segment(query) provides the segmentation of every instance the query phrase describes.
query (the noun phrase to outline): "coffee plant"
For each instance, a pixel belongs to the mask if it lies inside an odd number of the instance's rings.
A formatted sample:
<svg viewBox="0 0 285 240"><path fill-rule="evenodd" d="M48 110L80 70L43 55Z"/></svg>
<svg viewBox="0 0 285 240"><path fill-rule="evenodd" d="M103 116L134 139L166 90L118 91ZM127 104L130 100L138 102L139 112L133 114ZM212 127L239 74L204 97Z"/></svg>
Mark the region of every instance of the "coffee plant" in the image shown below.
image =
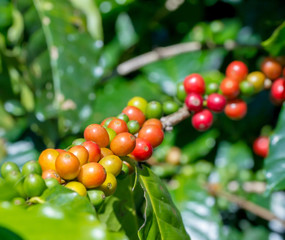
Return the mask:
<svg viewBox="0 0 285 240"><path fill-rule="evenodd" d="M202 1L178 0L153 1L111 0L60 1L56 0L0 0L0 229L0 239L10 240L15 239L131 239L254 240L277 240L285 238L285 152L285 108L285 26L284 17L285 3L277 0L254 1L206 0Z"/></svg>

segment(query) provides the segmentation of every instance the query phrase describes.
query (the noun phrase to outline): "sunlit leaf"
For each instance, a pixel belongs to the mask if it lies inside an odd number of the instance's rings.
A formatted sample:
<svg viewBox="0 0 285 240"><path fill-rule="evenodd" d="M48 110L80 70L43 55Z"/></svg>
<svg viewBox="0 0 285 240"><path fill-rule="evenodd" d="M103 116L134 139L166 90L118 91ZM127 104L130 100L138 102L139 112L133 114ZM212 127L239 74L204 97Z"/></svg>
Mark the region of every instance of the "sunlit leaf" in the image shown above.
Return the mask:
<svg viewBox="0 0 285 240"><path fill-rule="evenodd" d="M147 167L143 167L143 169L139 171L139 181L144 191L146 201L145 214L145 222L141 227L139 231L139 238L144 240L145 239L165 239L163 240L172 239L190 239L184 228L180 214L173 202L169 193L167 189L161 180Z"/></svg>

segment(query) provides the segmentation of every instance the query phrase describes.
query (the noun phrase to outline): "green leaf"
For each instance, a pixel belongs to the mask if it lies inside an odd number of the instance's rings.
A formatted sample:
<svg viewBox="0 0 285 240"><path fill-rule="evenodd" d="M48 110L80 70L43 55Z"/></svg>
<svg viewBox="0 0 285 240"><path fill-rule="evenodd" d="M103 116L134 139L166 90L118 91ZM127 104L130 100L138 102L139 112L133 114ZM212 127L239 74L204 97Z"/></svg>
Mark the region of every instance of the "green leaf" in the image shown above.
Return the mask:
<svg viewBox="0 0 285 240"><path fill-rule="evenodd" d="M266 41L262 42L263 47L272 55L277 56L284 55L285 51L285 44L284 40L285 36L285 22L283 22L273 33Z"/></svg>
<svg viewBox="0 0 285 240"><path fill-rule="evenodd" d="M124 231L128 238L133 240L138 239L137 230L138 232L138 217L136 214L135 201L138 201L144 197L136 195L136 191L132 191L133 179L131 176L129 176L122 180L118 180L118 185L115 194L111 196L106 198L102 206L98 210L98 216L100 220L106 224L108 229L112 231Z"/></svg>
<svg viewBox="0 0 285 240"><path fill-rule="evenodd" d="M23 238L22 238L13 232L6 228L0 226L0 237L1 239L10 240L23 240Z"/></svg>
<svg viewBox="0 0 285 240"><path fill-rule="evenodd" d="M198 183L196 179L190 178L187 176L180 175L175 178L173 182L173 186L170 186L170 191L175 203L180 211L182 216L183 221L186 229L193 239L206 240L218 239L221 240L223 239L222 228L222 224L221 217L217 208L215 204L215 199Z"/></svg>
<svg viewBox="0 0 285 240"><path fill-rule="evenodd" d="M282 110L279 115L278 122L273 134L270 139L270 148L268 157L265 160L265 166L267 182L267 190L271 191L285 190L285 173L284 175L285 164L284 162L285 156L284 148L285 144L285 124L284 126L285 118L285 105L283 105Z"/></svg>
<svg viewBox="0 0 285 240"><path fill-rule="evenodd" d="M40 204L31 207L27 210L23 208L15 206L8 202L2 202L0 205L0 215L5 217L0 217L0 225L4 228L16 234L20 237L27 240L52 239L63 239L76 240L81 239L100 240L111 239L119 240L128 239L121 233L114 233L108 232L105 228L93 215L74 211L72 215L67 214L62 208L56 207L50 204Z"/></svg>
<svg viewBox="0 0 285 240"><path fill-rule="evenodd" d="M6 27L10 25L12 21L12 17L13 7L12 3L3 1L1 1L0 6L0 29Z"/></svg>
<svg viewBox="0 0 285 240"><path fill-rule="evenodd" d="M98 63L99 53L103 46L102 40L93 38L85 29L84 19L79 15L75 13L75 9L69 1L58 1L34 0L35 5L41 21L48 47L50 58L53 77L53 84L54 90L53 103L60 116L59 126L61 133L67 128L71 129L75 134L80 130L82 121L92 117L91 104L94 97L92 90L103 74L104 70Z"/></svg>
<svg viewBox="0 0 285 240"><path fill-rule="evenodd" d="M129 15L125 13L121 13L118 17L117 21L116 22L116 28L118 39L120 44L124 49L128 49L130 47L138 41L138 37L135 31Z"/></svg>
<svg viewBox="0 0 285 240"><path fill-rule="evenodd" d="M245 142L240 141L240 142L233 143L222 141L219 145L219 146L215 161L216 166L222 168L231 166L235 165L238 169L248 169L252 168L254 163L251 149L247 146Z"/></svg>
<svg viewBox="0 0 285 240"><path fill-rule="evenodd" d="M182 239L191 239L186 232L179 212L173 202L169 193L167 189L161 180L147 167L143 166L143 168L139 172L139 181L144 191L146 201L145 214L145 221L139 230L139 238L144 240L151 239Z"/></svg>
<svg viewBox="0 0 285 240"><path fill-rule="evenodd" d="M88 213L95 214L95 211L89 200L85 197L79 195L75 192L63 186L60 185L46 190L41 197L43 199L53 205L61 208L70 212L76 211L79 212L84 212Z"/></svg>

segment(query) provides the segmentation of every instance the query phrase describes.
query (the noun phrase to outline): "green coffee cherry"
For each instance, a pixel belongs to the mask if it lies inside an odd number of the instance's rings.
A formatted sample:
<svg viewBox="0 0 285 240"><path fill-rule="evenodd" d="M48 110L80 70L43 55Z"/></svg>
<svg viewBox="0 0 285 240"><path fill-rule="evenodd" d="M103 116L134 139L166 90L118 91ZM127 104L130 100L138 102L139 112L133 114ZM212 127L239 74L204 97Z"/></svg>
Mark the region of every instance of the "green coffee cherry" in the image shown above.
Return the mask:
<svg viewBox="0 0 285 240"><path fill-rule="evenodd" d="M88 198L89 196L90 201L93 205L94 206L96 207L102 204L105 198L105 195L103 191L99 190L88 190L87 192Z"/></svg>
<svg viewBox="0 0 285 240"><path fill-rule="evenodd" d="M171 100L167 100L169 101L165 101L163 104L163 112L167 115L174 113L174 112L178 111L179 107L179 105L175 102Z"/></svg>
<svg viewBox="0 0 285 240"><path fill-rule="evenodd" d="M5 179L7 174L12 171L16 171L20 172L20 170L17 164L13 162L9 162L11 161L3 163L3 165L1 167L1 174L4 179Z"/></svg>
<svg viewBox="0 0 285 240"><path fill-rule="evenodd" d="M45 183L47 187L48 188L52 188L59 185L59 182L54 178L46 178L48 179L44 179Z"/></svg>
<svg viewBox="0 0 285 240"><path fill-rule="evenodd" d="M255 93L255 89L252 83L251 83L247 81L244 81L240 83L240 89L241 93L247 96L250 96L254 94Z"/></svg>
<svg viewBox="0 0 285 240"><path fill-rule="evenodd" d="M184 102L187 95L186 91L185 90L183 82L179 82L181 83L178 83L177 88L177 93L176 91L177 97L181 102Z"/></svg>
<svg viewBox="0 0 285 240"><path fill-rule="evenodd" d="M122 113L120 113L117 117L117 118L122 120L126 122L127 124L129 120L129 118L126 114Z"/></svg>
<svg viewBox="0 0 285 240"><path fill-rule="evenodd" d="M138 132L140 128L140 126L138 122L139 121L133 120L132 120L127 123L128 129L131 134L134 134Z"/></svg>
<svg viewBox="0 0 285 240"><path fill-rule="evenodd" d="M148 103L146 109L146 116L148 119L153 118L158 118L158 119L163 115L163 111L161 103L157 101L152 101Z"/></svg>
<svg viewBox="0 0 285 240"><path fill-rule="evenodd" d="M42 174L42 170L40 165L39 162L32 160L33 161L29 161L25 163L22 169L22 172L23 176L26 176L32 173L36 173L36 174L40 175Z"/></svg>
<svg viewBox="0 0 285 240"><path fill-rule="evenodd" d="M76 145L80 145L87 140L83 139L85 138L78 138L76 139L72 142L73 147L74 146Z"/></svg>
<svg viewBox="0 0 285 240"><path fill-rule="evenodd" d="M23 184L24 190L24 191L28 197L40 196L46 188L46 185L44 180L40 175L34 174L29 174L29 175L25 177L24 182L24 186Z"/></svg>
<svg viewBox="0 0 285 240"><path fill-rule="evenodd" d="M210 83L206 85L206 94L209 95L213 93L216 93L218 91L219 87L220 86L216 83Z"/></svg>
<svg viewBox="0 0 285 240"><path fill-rule="evenodd" d="M120 173L117 177L119 179L124 179L129 173L129 168L123 161L122 168L122 169Z"/></svg>
<svg viewBox="0 0 285 240"><path fill-rule="evenodd" d="M110 142L112 141L117 134L116 133L113 129L109 128L105 128L109 136Z"/></svg>

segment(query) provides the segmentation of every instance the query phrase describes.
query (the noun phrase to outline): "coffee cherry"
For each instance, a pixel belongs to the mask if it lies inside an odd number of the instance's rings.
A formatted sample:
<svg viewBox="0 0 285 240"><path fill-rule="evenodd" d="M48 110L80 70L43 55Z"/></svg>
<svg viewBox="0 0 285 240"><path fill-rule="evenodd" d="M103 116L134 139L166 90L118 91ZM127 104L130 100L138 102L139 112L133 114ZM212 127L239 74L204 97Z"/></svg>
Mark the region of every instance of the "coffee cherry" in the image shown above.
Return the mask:
<svg viewBox="0 0 285 240"><path fill-rule="evenodd" d="M132 120L127 123L128 129L131 134L134 134L138 132L140 128L140 127L139 123L135 120Z"/></svg>
<svg viewBox="0 0 285 240"><path fill-rule="evenodd" d="M107 127L105 128L109 136L109 141L111 142L117 134L116 131L110 128Z"/></svg>
<svg viewBox="0 0 285 240"><path fill-rule="evenodd" d="M207 83L206 90L206 94L209 95L213 93L216 93L218 91L219 87L220 86L216 83L209 83L208 85Z"/></svg>
<svg viewBox="0 0 285 240"><path fill-rule="evenodd" d="M239 99L235 99L230 101L226 104L225 110L224 110L226 115L231 119L234 120L239 120L243 118L246 115L247 111L247 105L243 100Z"/></svg>
<svg viewBox="0 0 285 240"><path fill-rule="evenodd" d="M255 154L264 158L267 157L269 150L269 138L267 137L259 137L254 141L253 146L253 150Z"/></svg>
<svg viewBox="0 0 285 240"><path fill-rule="evenodd" d="M101 122L101 124L99 125L106 127L107 127L110 122L114 119L117 119L114 117L109 117L105 119Z"/></svg>
<svg viewBox="0 0 285 240"><path fill-rule="evenodd" d="M192 118L192 124L195 129L199 131L205 131L211 127L213 122L213 114L207 109L205 109L201 111L194 114Z"/></svg>
<svg viewBox="0 0 285 240"><path fill-rule="evenodd" d="M132 152L134 150L135 146L135 139L136 139L132 134L125 132L119 134L111 141L110 148L113 153L118 156L125 156Z"/></svg>
<svg viewBox="0 0 285 240"><path fill-rule="evenodd" d="M203 95L205 92L205 82L201 75L196 73L195 73L188 75L184 80L184 87L186 92L189 93L194 93L192 92Z"/></svg>
<svg viewBox="0 0 285 240"><path fill-rule="evenodd" d="M126 122L126 124L129 120L128 116L126 114L122 113L120 113L117 117L117 118L122 120ZM108 123L108 125L109 125L109 124Z"/></svg>
<svg viewBox="0 0 285 240"><path fill-rule="evenodd" d="M114 119L109 123L108 128L113 129L116 133L117 134L124 132L128 132L128 129L127 124L124 120L120 119Z"/></svg>
<svg viewBox="0 0 285 240"><path fill-rule="evenodd" d="M178 82L176 95L178 99L179 100L182 102L184 102L187 95L186 91L185 90L183 82L180 82L179 84Z"/></svg>
<svg viewBox="0 0 285 240"><path fill-rule="evenodd" d="M126 105L131 106L132 106L136 107L141 110L145 115L146 111L146 108L148 103L144 98L136 96L129 100L128 104Z"/></svg>
<svg viewBox="0 0 285 240"><path fill-rule="evenodd" d="M226 104L226 100L225 97L219 94L215 93L209 95L207 101L207 107L214 112L221 112L223 111Z"/></svg>
<svg viewBox="0 0 285 240"><path fill-rule="evenodd" d="M279 78L273 82L270 92L273 99L279 101L280 101L284 100L285 90L284 92L285 88L285 79L283 78Z"/></svg>
<svg viewBox="0 0 285 240"><path fill-rule="evenodd" d="M142 161L147 159L151 157L153 150L152 146L149 141L145 140L146 139L137 138L136 140L136 144L135 148L131 154L134 156L137 161Z"/></svg>
<svg viewBox="0 0 285 240"><path fill-rule="evenodd" d="M272 58L267 58L262 62L261 69L262 71L269 79L274 80L280 76L282 72L282 67L280 63L274 59Z"/></svg>
<svg viewBox="0 0 285 240"><path fill-rule="evenodd" d="M203 99L200 94L194 93L189 93L186 98L185 100L185 104L190 112L191 111L197 112L201 110L202 110L203 106Z"/></svg>
<svg viewBox="0 0 285 240"><path fill-rule="evenodd" d="M143 127L146 126L151 125L155 125L162 129L163 131L163 126L160 120L158 119L152 118L154 119L149 119L146 121L145 122L143 125Z"/></svg>
<svg viewBox="0 0 285 240"><path fill-rule="evenodd" d="M254 94L255 90L255 89L252 83L249 82L245 80L246 81L242 81L239 86L240 88L241 93L247 96L250 96Z"/></svg>
<svg viewBox="0 0 285 240"><path fill-rule="evenodd" d="M255 91L257 92L261 91L264 87L264 82L266 77L265 76L262 72L256 71L251 73L247 76L247 81L251 83L254 87Z"/></svg>
<svg viewBox="0 0 285 240"><path fill-rule="evenodd" d="M248 73L248 69L246 65L243 62L239 61L232 61L228 66L226 70L226 75L227 77L232 79L238 82L240 82L245 79Z"/></svg>
<svg viewBox="0 0 285 240"><path fill-rule="evenodd" d="M138 137L148 141L152 146L154 148L161 144L164 138L164 134L161 128L155 125L146 125L148 126L144 126L140 131L139 130Z"/></svg>
<svg viewBox="0 0 285 240"><path fill-rule="evenodd" d="M98 124L91 124L87 126L84 131L84 137L86 140L87 141L91 141L95 142L101 147L105 147L109 145L109 137L107 132L105 128Z"/></svg>
<svg viewBox="0 0 285 240"><path fill-rule="evenodd" d="M221 91L224 96L229 99L232 99L238 96L239 94L239 85L237 81L230 78L226 78L221 82L220 89Z"/></svg>
<svg viewBox="0 0 285 240"><path fill-rule="evenodd" d="M148 103L146 107L146 117L147 119L154 118L160 118L163 114L162 104L160 102L156 101L152 101Z"/></svg>
<svg viewBox="0 0 285 240"><path fill-rule="evenodd" d="M162 106L163 108L163 112L167 115L171 114L177 111L178 111L179 107L179 105L175 102L171 100L167 100L169 101L165 101Z"/></svg>
<svg viewBox="0 0 285 240"><path fill-rule="evenodd" d="M127 108L126 106L122 112L126 114L129 118L129 120L134 120L138 121L138 124L139 122L140 126L142 126L145 120L145 116L142 111L138 108L133 106L127 106Z"/></svg>

